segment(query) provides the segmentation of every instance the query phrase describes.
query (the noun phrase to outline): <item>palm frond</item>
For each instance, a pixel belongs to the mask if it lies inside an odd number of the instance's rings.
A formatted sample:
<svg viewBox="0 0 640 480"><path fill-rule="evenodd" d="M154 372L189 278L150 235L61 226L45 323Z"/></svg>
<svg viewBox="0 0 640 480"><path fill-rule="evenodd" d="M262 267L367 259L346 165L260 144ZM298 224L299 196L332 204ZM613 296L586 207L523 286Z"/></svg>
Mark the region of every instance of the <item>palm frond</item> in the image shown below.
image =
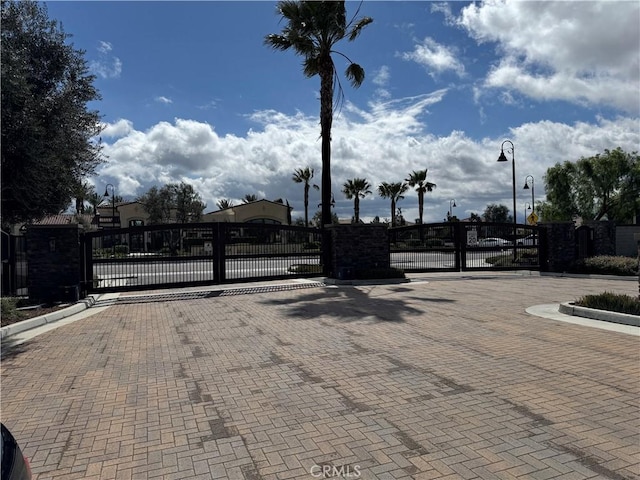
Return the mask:
<svg viewBox="0 0 640 480"><path fill-rule="evenodd" d="M355 40L360 34L363 28L372 23L373 19L370 17L364 17L358 20L349 33L348 38L349 42Z"/></svg>
<svg viewBox="0 0 640 480"><path fill-rule="evenodd" d="M353 87L357 88L363 83L365 76L364 69L360 65L355 63L351 63L345 71L345 75L350 82Z"/></svg>

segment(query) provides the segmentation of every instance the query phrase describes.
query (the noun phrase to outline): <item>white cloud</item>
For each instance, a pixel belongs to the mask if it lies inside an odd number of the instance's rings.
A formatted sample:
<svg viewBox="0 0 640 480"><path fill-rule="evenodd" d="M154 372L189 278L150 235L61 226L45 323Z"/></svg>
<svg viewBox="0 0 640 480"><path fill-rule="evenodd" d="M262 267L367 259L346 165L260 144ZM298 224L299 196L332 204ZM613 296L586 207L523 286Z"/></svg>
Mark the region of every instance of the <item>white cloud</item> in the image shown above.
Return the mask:
<svg viewBox="0 0 640 480"><path fill-rule="evenodd" d="M434 77L448 71L453 71L460 77L464 76L465 72L464 66L456 57L455 50L453 47L449 47L439 44L432 38L426 37L421 44L417 44L412 52L405 52L398 55L404 60L413 61L423 66L428 72L430 76Z"/></svg>
<svg viewBox="0 0 640 480"><path fill-rule="evenodd" d="M159 96L155 98L155 100L156 102L166 104L170 104L174 102L169 98L164 96Z"/></svg>
<svg viewBox="0 0 640 480"><path fill-rule="evenodd" d="M103 129L101 132L101 137L119 138L128 135L133 129L133 125L131 121L123 119L119 119L114 123L103 123Z"/></svg>
<svg viewBox="0 0 640 480"><path fill-rule="evenodd" d="M98 52L98 58L89 62L89 68L92 73L106 79L109 78L119 78L122 71L122 63L119 58L111 54L113 47L110 42L101 41L97 48Z"/></svg>
<svg viewBox="0 0 640 480"><path fill-rule="evenodd" d="M160 122L144 132L135 130L126 119L107 126L114 142L104 145L108 160L94 180L97 186L109 182L114 183L119 194L131 197L142 194L154 185L184 181L192 183L212 211L220 198L230 198L238 202L246 193L254 193L269 199L284 198L295 208L294 217L303 215L302 188L290 180L294 169L309 166L316 170L316 183L320 184L321 162L318 118L300 113L289 115L273 110L255 111L250 117L257 127L242 136L229 135L219 136L211 125L193 120L176 119L172 122ZM356 176L365 178L376 188L381 181L401 181L413 170L428 168L428 179L438 185L425 199L425 220L440 221L445 217L451 199L456 199L458 216L465 217L472 212L481 213L488 203L512 204L511 167L496 162L503 138L472 139L459 130L440 137L430 134L422 119L429 115L429 108L443 99L448 91L441 90L428 94L410 98L372 102L363 110L348 102L334 124L332 135L332 175L337 215L350 219L354 205L341 194L342 183ZM526 175L534 175L537 201L544 197L543 176L547 168L558 162L574 160L620 146L627 151L636 150L640 140L637 118L621 117L571 125L546 121L524 124L510 130L509 137L515 143L518 209L531 198L520 189ZM389 217L389 202L377 196L371 196L362 201L361 210L363 218L369 219L376 215ZM417 217L417 198L415 192L409 192L399 204L405 217L412 221ZM310 203L312 215L319 201L319 193L312 189Z"/></svg>
<svg viewBox="0 0 640 480"><path fill-rule="evenodd" d="M638 54L640 6L638 2L619 1L609 2L513 2L493 0L463 7L457 21L478 43L495 42L501 58L488 74L485 87L511 90L538 100L565 100L581 104L606 105L636 114L640 106L640 58Z"/></svg>
<svg viewBox="0 0 640 480"><path fill-rule="evenodd" d="M388 85L390 77L389 67L383 64L378 70L374 72L374 77L372 81L374 84L380 87L384 87Z"/></svg>

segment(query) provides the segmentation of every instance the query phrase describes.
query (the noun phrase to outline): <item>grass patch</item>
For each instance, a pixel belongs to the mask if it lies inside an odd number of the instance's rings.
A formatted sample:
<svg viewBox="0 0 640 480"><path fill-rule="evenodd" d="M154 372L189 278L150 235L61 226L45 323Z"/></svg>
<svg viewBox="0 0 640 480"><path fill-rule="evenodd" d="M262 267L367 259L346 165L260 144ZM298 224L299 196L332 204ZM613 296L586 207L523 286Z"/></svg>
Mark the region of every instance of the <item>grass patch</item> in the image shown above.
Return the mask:
<svg viewBox="0 0 640 480"><path fill-rule="evenodd" d="M638 275L638 258L619 256L597 256L576 261L572 267L571 272L583 274L599 274L625 276L634 276Z"/></svg>
<svg viewBox="0 0 640 480"><path fill-rule="evenodd" d="M575 302L575 305L595 309L640 316L640 299L629 295L617 294L610 292L605 292L601 294L586 295L582 297Z"/></svg>

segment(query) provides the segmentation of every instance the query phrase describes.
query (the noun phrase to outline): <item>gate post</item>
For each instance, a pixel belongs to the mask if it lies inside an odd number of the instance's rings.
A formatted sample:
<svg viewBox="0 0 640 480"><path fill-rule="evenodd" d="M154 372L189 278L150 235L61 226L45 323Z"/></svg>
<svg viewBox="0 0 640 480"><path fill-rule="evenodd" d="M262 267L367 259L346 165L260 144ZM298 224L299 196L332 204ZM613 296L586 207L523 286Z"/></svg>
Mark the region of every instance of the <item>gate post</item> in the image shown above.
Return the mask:
<svg viewBox="0 0 640 480"><path fill-rule="evenodd" d="M353 279L358 270L377 269L388 269L390 265L389 231L387 225L365 224L354 224L350 225L332 225L327 227L331 241L331 277L343 280Z"/></svg>
<svg viewBox="0 0 640 480"><path fill-rule="evenodd" d="M49 302L58 300L77 301L80 297L81 269L80 246L80 236L83 226L76 224L68 225L31 225L27 227L27 241L28 285L29 298L39 301Z"/></svg>

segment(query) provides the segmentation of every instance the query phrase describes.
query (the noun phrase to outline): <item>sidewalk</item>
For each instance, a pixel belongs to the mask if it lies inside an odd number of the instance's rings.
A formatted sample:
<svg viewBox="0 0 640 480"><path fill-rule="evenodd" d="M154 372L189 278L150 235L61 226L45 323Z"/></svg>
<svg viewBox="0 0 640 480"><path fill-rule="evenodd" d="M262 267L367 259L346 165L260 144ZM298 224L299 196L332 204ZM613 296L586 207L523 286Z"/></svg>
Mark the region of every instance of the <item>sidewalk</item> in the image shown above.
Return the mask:
<svg viewBox="0 0 640 480"><path fill-rule="evenodd" d="M128 294L96 301L93 315L46 332L2 352L2 418L19 440L38 479L242 478L253 480L323 478L342 474L344 478L637 478L640 474L640 367L637 336L538 317L527 313L528 307L574 300L576 296L610 290L637 295L637 283L595 278L570 278L484 274L414 278L411 283L349 286L273 282L211 289Z"/></svg>

